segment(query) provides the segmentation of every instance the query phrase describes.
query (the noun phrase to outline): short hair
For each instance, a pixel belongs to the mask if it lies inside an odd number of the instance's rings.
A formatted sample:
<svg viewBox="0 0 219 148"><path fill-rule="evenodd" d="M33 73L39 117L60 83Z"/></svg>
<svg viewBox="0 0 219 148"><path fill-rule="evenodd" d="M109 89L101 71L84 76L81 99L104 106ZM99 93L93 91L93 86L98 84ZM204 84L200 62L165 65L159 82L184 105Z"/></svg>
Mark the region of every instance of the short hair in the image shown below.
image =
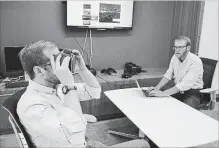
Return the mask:
<svg viewBox="0 0 219 148"><path fill-rule="evenodd" d="M178 40L182 40L186 41L186 46L190 46L191 45L191 41L189 37L185 36L178 36L177 39L176 37L174 41Z"/></svg>
<svg viewBox="0 0 219 148"><path fill-rule="evenodd" d="M36 42L35 42L25 46L20 52L19 55L20 60L23 68L26 73L27 73L31 80L35 78L35 74L33 70L34 66L39 66L48 63L50 59L44 55L43 50L47 48L58 48L58 47L55 43L48 41L41 40Z"/></svg>

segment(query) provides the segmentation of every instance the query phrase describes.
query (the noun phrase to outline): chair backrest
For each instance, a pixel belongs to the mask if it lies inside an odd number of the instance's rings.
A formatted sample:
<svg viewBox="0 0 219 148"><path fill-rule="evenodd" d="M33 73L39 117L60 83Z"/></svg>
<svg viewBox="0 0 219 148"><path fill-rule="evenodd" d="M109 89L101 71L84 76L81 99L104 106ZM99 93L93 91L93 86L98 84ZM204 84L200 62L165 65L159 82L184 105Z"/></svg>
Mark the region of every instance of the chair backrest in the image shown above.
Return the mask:
<svg viewBox="0 0 219 148"><path fill-rule="evenodd" d="M203 80L204 84L203 88L205 89L206 88L211 88L213 76L214 76L215 69L218 61L216 60L206 58L200 57L201 61L202 59L204 73L203 74Z"/></svg>
<svg viewBox="0 0 219 148"><path fill-rule="evenodd" d="M10 119L15 120L12 122L11 120L10 123L13 124L13 122L14 122L19 129L22 133L23 134L27 144L29 148L33 148L35 147L33 143L30 138L29 134L26 131L24 127L21 123L17 114L17 104L19 100L23 94L26 90L26 88L19 91L14 94L9 98L5 101L3 102L2 106L9 114L9 121ZM14 127L13 128L15 131ZM13 126L15 125L11 125Z"/></svg>

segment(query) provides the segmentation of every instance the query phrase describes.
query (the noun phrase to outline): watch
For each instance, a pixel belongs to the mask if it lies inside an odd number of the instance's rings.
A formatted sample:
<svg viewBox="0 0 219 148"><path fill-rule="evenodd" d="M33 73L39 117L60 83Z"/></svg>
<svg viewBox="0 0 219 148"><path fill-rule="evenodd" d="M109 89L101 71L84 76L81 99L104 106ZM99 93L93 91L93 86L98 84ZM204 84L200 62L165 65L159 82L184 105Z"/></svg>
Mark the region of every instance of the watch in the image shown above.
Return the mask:
<svg viewBox="0 0 219 148"><path fill-rule="evenodd" d="M57 84L55 87L57 93L61 93L66 94L71 90L77 90L77 87L75 86L70 86L72 87L65 85L61 84Z"/></svg>

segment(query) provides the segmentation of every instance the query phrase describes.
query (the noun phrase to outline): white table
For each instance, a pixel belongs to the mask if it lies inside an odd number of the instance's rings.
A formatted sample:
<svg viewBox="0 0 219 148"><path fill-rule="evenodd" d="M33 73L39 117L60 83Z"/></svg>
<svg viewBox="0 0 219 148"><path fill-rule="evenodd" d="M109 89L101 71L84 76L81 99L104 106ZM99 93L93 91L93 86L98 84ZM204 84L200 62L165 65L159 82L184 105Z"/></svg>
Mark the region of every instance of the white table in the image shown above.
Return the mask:
<svg viewBox="0 0 219 148"><path fill-rule="evenodd" d="M147 137L151 140L159 147L191 147L198 146L218 140L218 127L219 125L217 121L198 111L172 97L155 97L157 98L151 97L146 98L143 94L140 89L136 88L131 88L127 89L123 89L107 91L105 93L108 98L134 123L140 130L144 132Z"/></svg>

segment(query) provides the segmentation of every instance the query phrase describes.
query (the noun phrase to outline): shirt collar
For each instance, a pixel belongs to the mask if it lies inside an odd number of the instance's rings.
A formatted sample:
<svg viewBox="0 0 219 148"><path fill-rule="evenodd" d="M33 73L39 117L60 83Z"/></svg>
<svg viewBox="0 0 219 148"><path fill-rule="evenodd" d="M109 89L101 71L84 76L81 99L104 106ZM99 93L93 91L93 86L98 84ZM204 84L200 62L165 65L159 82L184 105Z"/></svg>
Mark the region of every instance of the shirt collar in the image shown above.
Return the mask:
<svg viewBox="0 0 219 148"><path fill-rule="evenodd" d="M189 59L191 54L190 51L189 51L184 60L183 62L182 60L177 58L180 62L180 63L184 63Z"/></svg>
<svg viewBox="0 0 219 148"><path fill-rule="evenodd" d="M48 87L35 82L30 79L29 78L29 83L28 87L34 90L45 93L52 94L54 92L54 88Z"/></svg>
<svg viewBox="0 0 219 148"><path fill-rule="evenodd" d="M185 59L183 59L185 60L181 62L184 63L189 60L191 54L190 51L189 51Z"/></svg>

